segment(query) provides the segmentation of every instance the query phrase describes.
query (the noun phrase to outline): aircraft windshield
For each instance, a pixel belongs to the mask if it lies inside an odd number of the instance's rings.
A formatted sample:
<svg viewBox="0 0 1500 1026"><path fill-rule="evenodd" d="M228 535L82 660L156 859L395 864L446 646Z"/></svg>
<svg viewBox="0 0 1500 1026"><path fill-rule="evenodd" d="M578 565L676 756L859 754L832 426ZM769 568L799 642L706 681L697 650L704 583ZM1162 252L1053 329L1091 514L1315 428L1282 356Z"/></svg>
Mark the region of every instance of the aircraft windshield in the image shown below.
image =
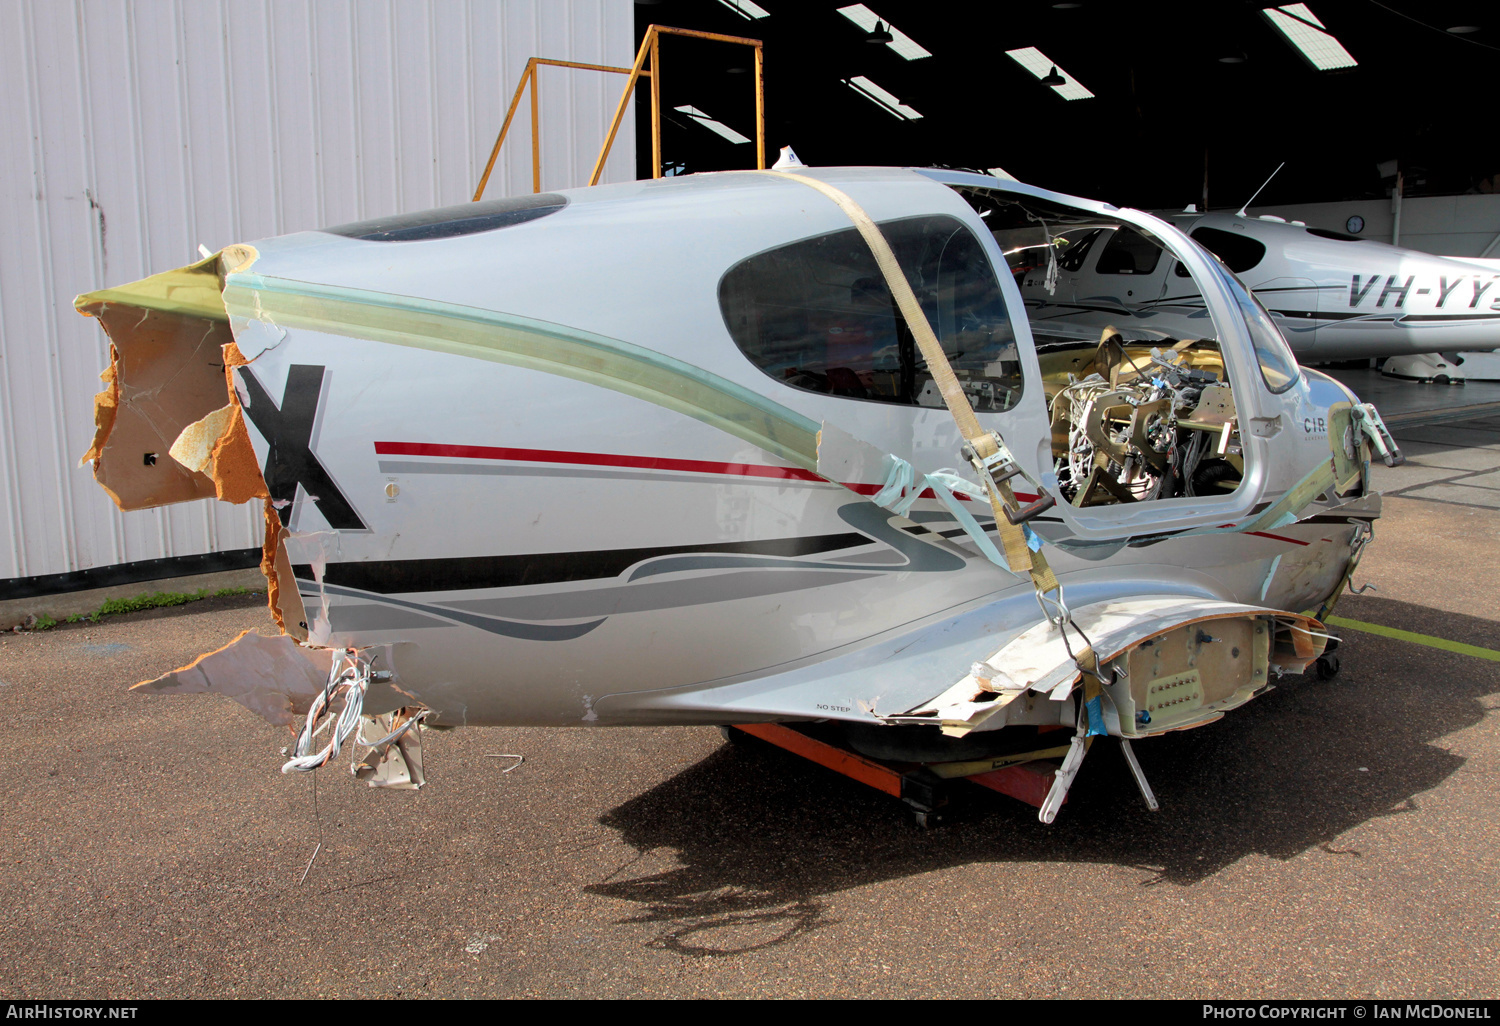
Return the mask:
<svg viewBox="0 0 1500 1026"><path fill-rule="evenodd" d="M1109 326L1127 342L1173 344L1183 339L1216 339L1217 333L1202 295L1190 276L1170 274L1175 263L1160 241L1147 232L1103 215L998 190L962 186L955 189L978 212L1004 254L1024 300L1038 350L1098 343L1104 329Z"/></svg>

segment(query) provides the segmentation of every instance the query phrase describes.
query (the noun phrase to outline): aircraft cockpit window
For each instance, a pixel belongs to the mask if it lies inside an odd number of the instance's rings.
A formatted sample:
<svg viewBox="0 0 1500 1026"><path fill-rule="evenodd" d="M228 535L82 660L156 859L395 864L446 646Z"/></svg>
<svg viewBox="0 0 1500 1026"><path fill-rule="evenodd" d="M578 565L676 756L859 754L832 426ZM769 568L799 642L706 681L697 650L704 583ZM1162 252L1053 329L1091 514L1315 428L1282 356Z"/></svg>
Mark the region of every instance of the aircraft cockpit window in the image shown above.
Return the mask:
<svg viewBox="0 0 1500 1026"><path fill-rule="evenodd" d="M772 249L742 261L725 273L719 288L720 307L735 344L764 372L794 387L853 399L938 407L945 405L868 247L856 229L850 228ZM880 226L977 412L1010 410L1021 395L1023 381L1012 326L995 271L979 240L956 217L933 215L883 222Z"/></svg>
<svg viewBox="0 0 1500 1026"><path fill-rule="evenodd" d="M1220 259L1229 269L1237 274L1250 270L1259 264L1266 254L1266 246L1253 238L1204 226L1190 232L1192 238Z"/></svg>
<svg viewBox="0 0 1500 1026"><path fill-rule="evenodd" d="M1101 274L1126 274L1147 275L1154 271L1162 253L1161 247L1138 232L1128 227L1121 227L1113 232L1098 260L1097 272Z"/></svg>
<svg viewBox="0 0 1500 1026"><path fill-rule="evenodd" d="M404 242L440 239L492 231L525 223L561 211L569 200L560 194L541 193L468 203L412 213L394 215L320 229L325 232L362 240L381 242Z"/></svg>
<svg viewBox="0 0 1500 1026"><path fill-rule="evenodd" d="M1367 240L1359 236L1331 230L1314 227L1307 227L1306 232L1317 237L1338 241L1362 242Z"/></svg>

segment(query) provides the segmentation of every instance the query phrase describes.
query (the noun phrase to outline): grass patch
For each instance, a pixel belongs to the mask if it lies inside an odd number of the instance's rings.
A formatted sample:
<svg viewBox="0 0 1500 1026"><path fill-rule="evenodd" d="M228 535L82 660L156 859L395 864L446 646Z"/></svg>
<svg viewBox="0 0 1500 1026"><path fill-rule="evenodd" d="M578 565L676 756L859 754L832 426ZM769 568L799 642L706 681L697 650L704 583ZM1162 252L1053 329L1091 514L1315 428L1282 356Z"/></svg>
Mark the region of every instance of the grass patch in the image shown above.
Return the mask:
<svg viewBox="0 0 1500 1026"><path fill-rule="evenodd" d="M105 600L98 609L92 613L71 615L65 619L67 623L98 622L104 617L186 604L205 599L258 593L256 588L232 587L215 590L203 589L192 592L157 592L131 597ZM56 625L57 621L44 618L38 620L33 630L44 630Z"/></svg>

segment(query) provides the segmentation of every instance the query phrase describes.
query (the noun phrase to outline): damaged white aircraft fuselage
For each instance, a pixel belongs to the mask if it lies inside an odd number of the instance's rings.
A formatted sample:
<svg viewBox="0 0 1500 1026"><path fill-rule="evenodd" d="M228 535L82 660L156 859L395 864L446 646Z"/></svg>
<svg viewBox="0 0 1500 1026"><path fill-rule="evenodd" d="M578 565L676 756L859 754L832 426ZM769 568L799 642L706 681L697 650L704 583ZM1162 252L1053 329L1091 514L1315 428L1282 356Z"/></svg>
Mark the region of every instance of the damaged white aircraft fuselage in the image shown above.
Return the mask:
<svg viewBox="0 0 1500 1026"><path fill-rule="evenodd" d="M246 637L144 688L221 691L276 723L292 723L338 679L359 691L378 752L396 753L411 725L709 724L825 720L966 740L1055 725L1132 739L1209 722L1317 658L1326 644L1320 622L1353 570L1380 506L1369 486L1368 453L1389 448L1376 414L1330 378L1297 367L1273 323L1233 276L1177 229L1149 215L957 171L798 168L799 173L724 172L477 203L234 246L191 267L78 298L110 335L114 357L97 404L94 474L125 510L205 497L265 504L265 571L282 639ZM1111 327L1089 341L1031 324L1003 253L1018 237L1104 223L1128 226L1186 267L1207 311L1191 340ZM420 764L386 779L378 757L364 767L374 783L420 784Z"/></svg>

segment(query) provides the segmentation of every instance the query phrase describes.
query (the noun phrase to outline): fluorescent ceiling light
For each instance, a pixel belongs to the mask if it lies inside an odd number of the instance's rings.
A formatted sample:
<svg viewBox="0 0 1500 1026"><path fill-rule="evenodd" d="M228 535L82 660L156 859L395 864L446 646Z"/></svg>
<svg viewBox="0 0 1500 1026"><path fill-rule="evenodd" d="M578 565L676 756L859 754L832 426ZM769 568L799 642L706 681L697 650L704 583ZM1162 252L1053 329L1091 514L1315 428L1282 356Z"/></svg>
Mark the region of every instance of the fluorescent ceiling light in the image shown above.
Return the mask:
<svg viewBox="0 0 1500 1026"><path fill-rule="evenodd" d="M1005 52L1038 79L1044 79L1055 67L1058 74L1065 80L1063 84L1050 86L1054 91L1065 100L1075 100L1091 98L1095 95L1034 46Z"/></svg>
<svg viewBox="0 0 1500 1026"><path fill-rule="evenodd" d="M749 143L750 139L719 121L715 120L691 105L684 105L673 108L677 111L685 114L704 127L714 132L734 144Z"/></svg>
<svg viewBox="0 0 1500 1026"><path fill-rule="evenodd" d="M1306 4L1300 3L1262 9L1262 13L1317 70L1324 71L1357 66L1357 62L1311 11Z"/></svg>
<svg viewBox="0 0 1500 1026"><path fill-rule="evenodd" d="M863 4L857 4L837 9L840 13L867 33L874 32L878 24L883 24L893 40L886 45L907 60L915 60L931 56L931 53L887 21L883 21L870 8Z"/></svg>
<svg viewBox="0 0 1500 1026"><path fill-rule="evenodd" d="M910 106L903 103L893 94L879 86L865 76L856 76L846 80L850 87L892 115L904 120L913 120L923 118L922 114Z"/></svg>
<svg viewBox="0 0 1500 1026"><path fill-rule="evenodd" d="M751 0L719 0L720 3L748 20L758 19L768 17L770 12L766 11Z"/></svg>

